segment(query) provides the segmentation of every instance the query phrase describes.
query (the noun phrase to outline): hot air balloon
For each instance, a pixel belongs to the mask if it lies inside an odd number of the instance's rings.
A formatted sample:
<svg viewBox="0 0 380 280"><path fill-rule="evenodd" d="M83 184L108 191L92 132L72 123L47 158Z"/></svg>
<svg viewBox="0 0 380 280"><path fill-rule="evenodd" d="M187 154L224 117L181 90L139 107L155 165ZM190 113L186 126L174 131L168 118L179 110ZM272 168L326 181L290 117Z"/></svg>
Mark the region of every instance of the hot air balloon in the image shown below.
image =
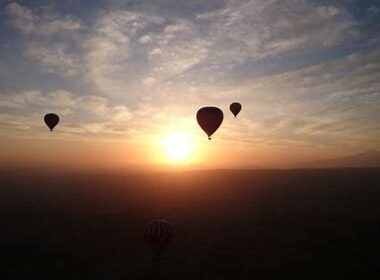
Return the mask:
<svg viewBox="0 0 380 280"><path fill-rule="evenodd" d="M221 124L223 120L223 111L216 107L202 107L204 108L199 109L197 113L197 119L198 123L205 133L208 135L208 139L211 140L211 135L218 129Z"/></svg>
<svg viewBox="0 0 380 280"><path fill-rule="evenodd" d="M144 232L144 239L145 243L149 246L155 256L160 256L164 250L168 247L172 240L173 236L173 232L171 224L167 221L162 219L156 219L149 222L146 226Z"/></svg>
<svg viewBox="0 0 380 280"><path fill-rule="evenodd" d="M44 116L44 120L46 124L50 129L52 132L53 130L53 129L59 122L59 116L57 114L53 113L49 113Z"/></svg>
<svg viewBox="0 0 380 280"><path fill-rule="evenodd" d="M238 115L242 108L241 104L237 102L233 102L235 103L231 103L229 109L230 107L230 110L233 114L235 117L235 119L237 115Z"/></svg>

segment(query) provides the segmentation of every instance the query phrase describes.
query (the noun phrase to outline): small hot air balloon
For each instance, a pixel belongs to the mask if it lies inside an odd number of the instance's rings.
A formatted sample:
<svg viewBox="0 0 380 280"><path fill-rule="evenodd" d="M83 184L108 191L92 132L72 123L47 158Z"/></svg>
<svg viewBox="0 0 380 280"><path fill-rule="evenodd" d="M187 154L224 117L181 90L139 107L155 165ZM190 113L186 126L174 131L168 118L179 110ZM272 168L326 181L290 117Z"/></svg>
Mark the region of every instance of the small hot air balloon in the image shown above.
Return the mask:
<svg viewBox="0 0 380 280"><path fill-rule="evenodd" d="M197 119L198 123L200 126L208 136L208 139L211 140L211 135L218 129L221 124L223 120L223 111L216 107L204 107L200 109L199 109L197 113Z"/></svg>
<svg viewBox="0 0 380 280"><path fill-rule="evenodd" d="M149 222L146 226L144 232L144 240L150 248L155 256L160 256L164 250L168 247L172 240L173 236L173 232L171 224L167 221L162 219L156 219Z"/></svg>
<svg viewBox="0 0 380 280"><path fill-rule="evenodd" d="M59 116L57 114L53 113L49 113L44 116L44 120L46 124L50 129L52 132L53 130L53 129L59 122Z"/></svg>
<svg viewBox="0 0 380 280"><path fill-rule="evenodd" d="M233 114L235 117L235 119L237 115L238 115L242 108L241 104L237 102L233 102L235 103L231 103L229 109L230 107L230 110Z"/></svg>

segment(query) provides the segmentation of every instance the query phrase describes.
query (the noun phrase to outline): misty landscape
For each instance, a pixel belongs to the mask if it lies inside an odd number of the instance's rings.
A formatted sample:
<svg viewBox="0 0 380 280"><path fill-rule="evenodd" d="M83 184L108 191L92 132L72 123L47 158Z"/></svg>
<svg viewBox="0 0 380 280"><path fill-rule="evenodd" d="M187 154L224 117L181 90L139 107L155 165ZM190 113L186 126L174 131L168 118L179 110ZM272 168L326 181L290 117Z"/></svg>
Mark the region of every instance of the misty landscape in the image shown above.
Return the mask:
<svg viewBox="0 0 380 280"><path fill-rule="evenodd" d="M159 277L163 279L249 279L253 277L268 278L284 276L304 276L311 280L332 277L348 279L360 279L377 272L380 248L378 218L380 214L380 168L350 169L285 170L219 170L157 173L133 175L118 173L44 175L2 174L0 195L2 279L151 279ZM141 239L145 223L155 217L161 217L171 221L175 234L173 242L162 259L158 273L148 248Z"/></svg>

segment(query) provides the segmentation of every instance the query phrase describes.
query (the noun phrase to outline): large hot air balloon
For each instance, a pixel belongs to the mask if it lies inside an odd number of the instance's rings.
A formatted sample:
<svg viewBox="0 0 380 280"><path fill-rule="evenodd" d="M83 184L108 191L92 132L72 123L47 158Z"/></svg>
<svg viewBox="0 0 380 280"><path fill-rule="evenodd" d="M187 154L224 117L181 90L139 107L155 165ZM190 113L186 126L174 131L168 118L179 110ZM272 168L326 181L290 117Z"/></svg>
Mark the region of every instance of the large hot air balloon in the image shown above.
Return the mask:
<svg viewBox="0 0 380 280"><path fill-rule="evenodd" d="M235 117L235 119L237 115L238 115L242 108L241 104L237 102L233 102L235 103L231 103L229 109L230 107L230 110L233 114Z"/></svg>
<svg viewBox="0 0 380 280"><path fill-rule="evenodd" d="M221 124L223 120L223 111L216 107L204 107L200 109L199 109L197 113L197 119L198 123L200 126L208 136L208 139L211 140L211 135L218 129Z"/></svg>
<svg viewBox="0 0 380 280"><path fill-rule="evenodd" d="M50 129L52 132L53 130L53 129L59 122L59 116L57 114L53 113L49 113L44 116L44 120L46 124Z"/></svg>
<svg viewBox="0 0 380 280"><path fill-rule="evenodd" d="M171 224L167 221L162 219L156 219L149 222L146 226L144 232L144 240L150 248L155 256L161 255L164 250L168 247L172 240L173 236L173 232Z"/></svg>

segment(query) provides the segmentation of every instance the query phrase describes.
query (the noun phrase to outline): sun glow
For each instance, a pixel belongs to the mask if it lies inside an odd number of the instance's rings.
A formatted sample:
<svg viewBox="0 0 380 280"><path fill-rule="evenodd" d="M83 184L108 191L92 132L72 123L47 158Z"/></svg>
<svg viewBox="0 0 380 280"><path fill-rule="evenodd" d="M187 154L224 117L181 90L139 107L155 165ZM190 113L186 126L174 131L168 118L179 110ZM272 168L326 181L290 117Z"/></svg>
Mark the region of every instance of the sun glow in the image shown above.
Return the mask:
<svg viewBox="0 0 380 280"><path fill-rule="evenodd" d="M195 146L190 134L183 132L173 132L175 133L170 133L165 137L163 138L162 143L166 160L167 161L179 163L188 163L192 160Z"/></svg>

